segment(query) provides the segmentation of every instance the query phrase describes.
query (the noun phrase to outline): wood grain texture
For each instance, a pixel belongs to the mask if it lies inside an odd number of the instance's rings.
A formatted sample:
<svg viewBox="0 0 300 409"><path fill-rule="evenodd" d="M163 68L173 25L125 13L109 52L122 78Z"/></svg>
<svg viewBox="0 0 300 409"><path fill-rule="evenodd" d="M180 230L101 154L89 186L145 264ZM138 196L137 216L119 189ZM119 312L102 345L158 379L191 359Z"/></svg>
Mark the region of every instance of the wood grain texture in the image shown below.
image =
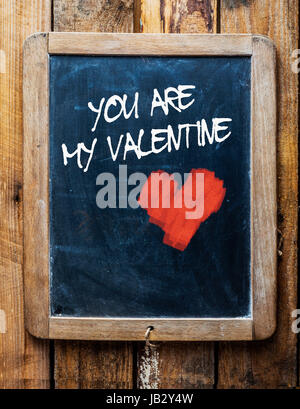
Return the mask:
<svg viewBox="0 0 300 409"><path fill-rule="evenodd" d="M102 55L106 54L113 55L189 55L193 56L208 55L224 55L228 56L233 55L242 55L250 56L252 53L252 37L248 35L228 35L223 36L210 34L152 34L148 33L144 34L128 34L106 33L102 34L96 33L49 33L49 54L70 54L83 55L87 54Z"/></svg>
<svg viewBox="0 0 300 409"><path fill-rule="evenodd" d="M0 132L0 192L1 200L0 237L0 308L5 312L6 322L6 332L0 335L0 388L49 388L49 354L48 341L37 340L28 334L24 328L23 283L22 270L23 256L22 165L22 50L24 38L37 31L49 31L51 22L51 0L38 0L34 2L30 0L19 1L15 0L0 0L0 18L1 22L0 43L1 54L5 56L5 69L0 72L0 107L1 111Z"/></svg>
<svg viewBox="0 0 300 409"><path fill-rule="evenodd" d="M138 351L138 382L137 387L141 389L173 389L183 388L194 389L211 388L214 380L212 370L208 365L209 362L214 363L214 348L208 348L208 344L201 342L179 343L158 343L156 347L145 346L145 344L139 344Z"/></svg>
<svg viewBox="0 0 300 409"><path fill-rule="evenodd" d="M217 24L217 0L181 0L177 1L171 0L140 0L137 10L140 14L140 18L135 19L135 32L154 33L158 32L171 33L199 33L204 32L212 33L216 32Z"/></svg>
<svg viewBox="0 0 300 409"><path fill-rule="evenodd" d="M124 389L130 389L133 387L132 378L128 375L133 373L133 358L131 343L109 342L73 342L56 342L55 355L55 372L56 388L79 389L111 389L115 388Z"/></svg>
<svg viewBox="0 0 300 409"><path fill-rule="evenodd" d="M41 33L30 36L24 44L23 81L23 177L24 242L24 285L25 307L25 327L34 336L48 338L49 334L48 322L49 318L49 190L48 186L49 174L49 97L48 40L48 34Z"/></svg>
<svg viewBox="0 0 300 409"><path fill-rule="evenodd" d="M276 50L273 43L267 37L255 35L253 39L252 70L251 80L252 84L252 150L252 251L253 275L253 316L254 326L253 331L254 339L266 339L274 333L276 326L276 292L277 246L277 215L276 192L276 80L275 76Z"/></svg>
<svg viewBox="0 0 300 409"><path fill-rule="evenodd" d="M163 343L158 345L156 351L149 351L149 355L142 346L139 349L138 360L138 376L137 385L141 388L184 388L188 387L193 388L212 388L215 382L214 369L214 343ZM177 1L173 2L167 1L140 0L141 4L137 9L139 15L135 17L135 26L137 31L142 32L171 32L175 27L177 32L197 32L201 33L212 32L216 32L217 22L216 24L217 16L216 10L217 4L217 0L185 1ZM205 5L207 12L197 16L195 25L182 24L187 21L187 16L193 15L200 3ZM144 382L150 364L150 368L154 365L156 369L154 373L156 376L149 378L149 382ZM195 371L198 374L190 382L191 372ZM179 7L182 3L184 6L184 16ZM166 23L166 15L169 16ZM187 7L188 3L193 6ZM175 11L173 7L175 4Z"/></svg>
<svg viewBox="0 0 300 409"><path fill-rule="evenodd" d="M145 332L150 325L155 328L151 333L151 340L156 341L191 341L202 340L206 341L217 340L251 340L253 335L253 323L251 319L183 319L179 320L161 319L105 319L83 318L63 318L51 317L49 325L49 334L50 338L59 339L96 340L121 340L140 341L145 339Z"/></svg>
<svg viewBox="0 0 300 409"><path fill-rule="evenodd" d="M75 388L103 388L107 387L114 388L133 388L133 378L132 363L133 355L131 343L83 343L63 341L55 341L55 388L73 388L75 383ZM85 1L75 0L53 0L53 6L54 14L53 18L54 26L54 31L108 31L129 32L133 30L133 0L89 0Z"/></svg>
<svg viewBox="0 0 300 409"><path fill-rule="evenodd" d="M65 31L70 32L74 31L81 32L133 32L133 0L53 0L54 26L54 31Z"/></svg>
<svg viewBox="0 0 300 409"><path fill-rule="evenodd" d="M291 71L290 57L293 50L298 48L298 21L299 5L297 0L254 0L250 1L224 0L221 4L221 33L250 32L267 35L273 39L277 49L277 93L278 118L277 133L277 172L278 194L278 216L279 228L283 235L282 254L278 261L278 325L275 335L269 340L263 342L247 343L221 343L219 347L219 361L218 388L261 388L294 387L297 381L296 366L297 361L296 336L291 330L292 320L291 314L297 304L297 185L298 181L297 166L298 110L297 112L298 77Z"/></svg>

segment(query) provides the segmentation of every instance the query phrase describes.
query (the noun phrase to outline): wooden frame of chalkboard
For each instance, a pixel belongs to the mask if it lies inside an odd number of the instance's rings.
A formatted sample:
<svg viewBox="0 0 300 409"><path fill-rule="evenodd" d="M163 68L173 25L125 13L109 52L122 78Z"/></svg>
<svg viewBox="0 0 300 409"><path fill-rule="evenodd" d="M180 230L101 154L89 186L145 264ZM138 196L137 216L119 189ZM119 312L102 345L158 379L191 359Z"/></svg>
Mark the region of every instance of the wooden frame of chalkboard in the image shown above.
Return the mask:
<svg viewBox="0 0 300 409"><path fill-rule="evenodd" d="M277 258L276 229L276 112L275 47L267 37L256 35L228 35L126 34L70 33L40 33L27 38L24 47L24 94L23 98L24 126L24 258L25 314L26 326L30 333L40 338L102 340L144 340L146 328L152 325L151 340L163 341L180 340L254 340L267 338L274 332L276 325L276 262ZM160 56L251 56L251 257L252 311L251 318L170 319L100 318L52 317L49 307L49 127L49 55L101 55L135 56L139 55Z"/></svg>

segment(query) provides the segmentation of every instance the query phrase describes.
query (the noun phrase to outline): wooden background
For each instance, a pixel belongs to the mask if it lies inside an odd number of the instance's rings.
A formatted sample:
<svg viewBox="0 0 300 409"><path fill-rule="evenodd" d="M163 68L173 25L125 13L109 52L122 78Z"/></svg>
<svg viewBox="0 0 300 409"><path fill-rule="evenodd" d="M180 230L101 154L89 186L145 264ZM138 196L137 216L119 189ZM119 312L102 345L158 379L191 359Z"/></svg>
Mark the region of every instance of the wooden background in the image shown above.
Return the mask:
<svg viewBox="0 0 300 409"><path fill-rule="evenodd" d="M298 49L299 13L299 0L23 0L0 0L0 207L0 388L252 388L293 388L299 385L297 337L292 331L292 311L297 308L297 197L298 177L297 173L298 149L298 76L292 70L292 51ZM270 35L277 47L278 77L278 220L279 224L278 289L278 328L271 340L249 343L234 342L228 343L161 343L154 349L145 349L143 343L119 342L86 342L44 341L33 338L24 329L22 258L23 245L22 204L22 45L25 38L35 31L155 32L250 33Z"/></svg>

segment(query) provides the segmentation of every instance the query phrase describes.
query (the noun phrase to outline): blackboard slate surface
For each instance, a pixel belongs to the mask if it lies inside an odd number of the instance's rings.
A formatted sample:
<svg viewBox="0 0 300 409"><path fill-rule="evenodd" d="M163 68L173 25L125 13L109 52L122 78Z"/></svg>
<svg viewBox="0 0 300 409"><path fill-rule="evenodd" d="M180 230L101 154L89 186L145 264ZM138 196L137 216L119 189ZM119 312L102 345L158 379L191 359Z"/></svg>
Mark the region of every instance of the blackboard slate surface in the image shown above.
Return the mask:
<svg viewBox="0 0 300 409"><path fill-rule="evenodd" d="M50 56L50 224L51 312L52 316L103 317L249 317L251 308L250 251L250 87L251 57L122 57ZM138 171L147 174L159 169L169 172L188 172L194 168L204 168L214 171L217 177L223 180L227 191L221 209L202 224L185 251L181 252L162 243L163 231L149 222L149 217L144 209L99 209L96 204L97 191L96 178L99 173L108 171L118 176L119 164L127 164L129 174ZM202 118L209 120L214 117L230 117L232 134L224 143L199 147L191 142L190 148L148 156L138 160L133 152L124 163L120 154L116 162L112 161L106 139L109 134L115 142L128 129L136 140L140 128L144 128L146 136L154 128L163 128L170 124L193 123ZM91 131L96 115L87 108L88 101L99 102L101 97L127 94L131 100L136 91L140 91L139 119L120 120L111 124L100 122L94 135ZM196 101L190 109L180 113L173 110L167 117L157 110L154 118L150 116L153 87L160 91L169 86L176 87L180 84L196 85L193 95ZM70 160L68 166L64 167L61 146L64 142L72 152L80 141L90 146L94 136L99 139L87 174L78 168L75 158Z"/></svg>

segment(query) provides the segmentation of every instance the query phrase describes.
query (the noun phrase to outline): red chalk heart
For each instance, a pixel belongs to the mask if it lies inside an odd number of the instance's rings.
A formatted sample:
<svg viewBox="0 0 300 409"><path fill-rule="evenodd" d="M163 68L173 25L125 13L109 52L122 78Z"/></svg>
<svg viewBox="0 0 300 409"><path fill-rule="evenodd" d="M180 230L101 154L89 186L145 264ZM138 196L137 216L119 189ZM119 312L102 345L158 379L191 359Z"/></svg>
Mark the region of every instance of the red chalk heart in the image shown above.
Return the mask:
<svg viewBox="0 0 300 409"><path fill-rule="evenodd" d="M140 206L145 209L150 217L149 222L159 226L165 233L163 243L181 251L184 251L200 226L212 213L216 213L220 209L227 190L223 186L223 181L215 177L215 173L204 169L192 169L184 185L179 190L176 180L167 173L160 170L151 173L140 194L139 201ZM163 182L170 178L170 189L163 189ZM157 189L150 189L155 181ZM189 218L192 213L194 218ZM200 179L197 175L203 175ZM199 179L203 182L199 184ZM160 183L157 185L158 179ZM201 187L201 192L198 191Z"/></svg>

